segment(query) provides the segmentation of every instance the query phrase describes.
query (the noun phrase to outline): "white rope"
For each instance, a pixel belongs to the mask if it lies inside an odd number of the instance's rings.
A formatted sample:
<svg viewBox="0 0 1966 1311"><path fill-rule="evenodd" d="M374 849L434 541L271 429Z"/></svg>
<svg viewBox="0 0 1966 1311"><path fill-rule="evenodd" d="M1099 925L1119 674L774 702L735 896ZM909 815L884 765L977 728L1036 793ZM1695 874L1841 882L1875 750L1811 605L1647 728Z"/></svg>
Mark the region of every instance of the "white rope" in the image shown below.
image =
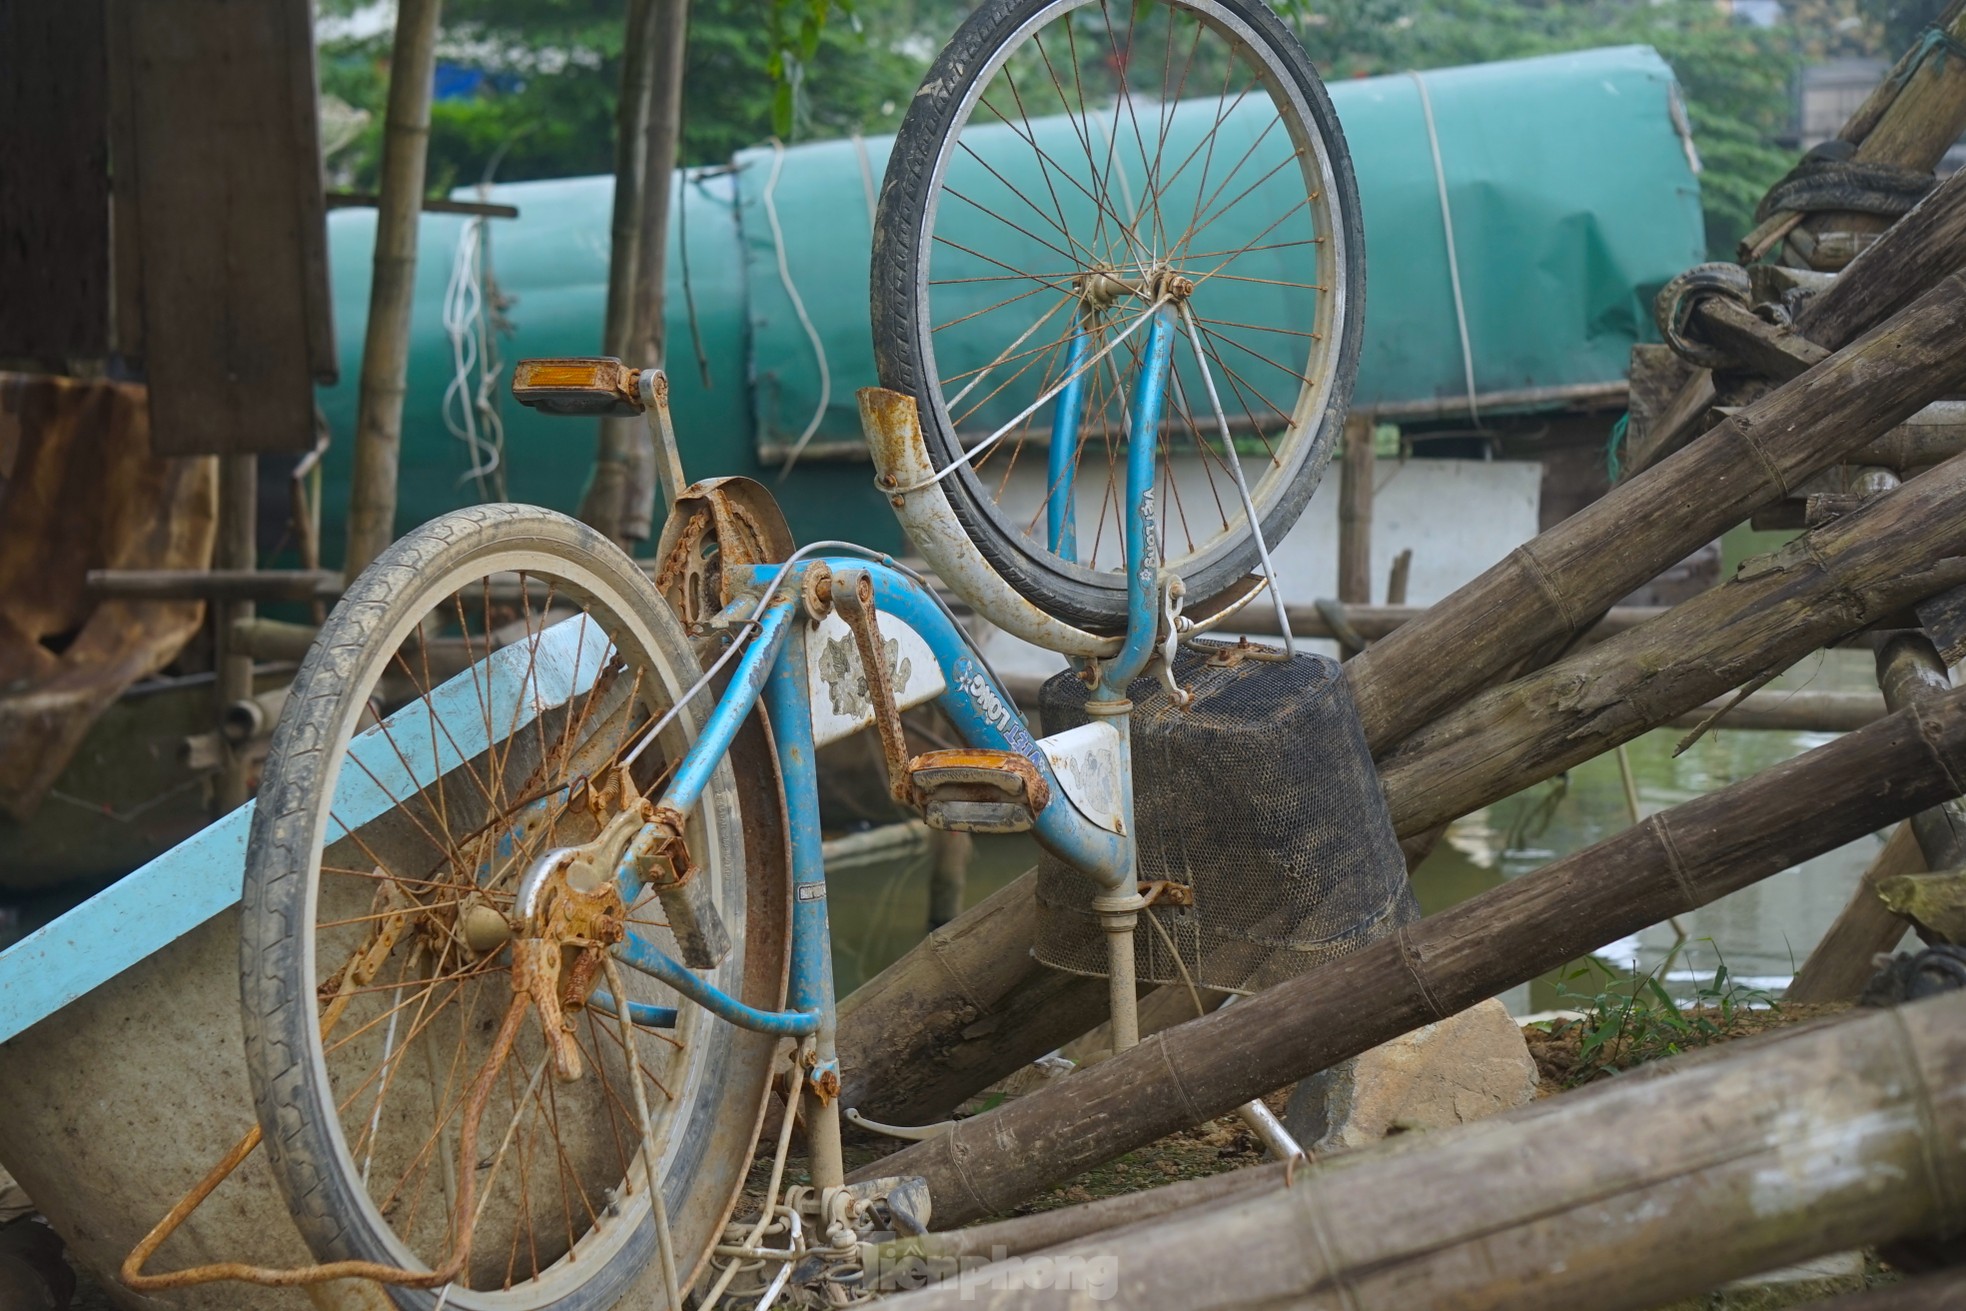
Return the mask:
<svg viewBox="0 0 1966 1311"><path fill-rule="evenodd" d="M458 479L459 484L476 480L481 494L489 499L488 482L502 465L504 432L496 404L497 382L503 366L498 362L486 292L488 256L487 219L480 217L467 222L460 231L442 306L442 322L452 348L454 373L442 397L441 415L447 429L468 451L469 467Z"/></svg>
<svg viewBox="0 0 1966 1311"><path fill-rule="evenodd" d="M1479 428L1479 419L1473 357L1458 261L1455 232L1434 114L1426 81L1419 72L1409 70L1407 74L1416 85L1426 128L1442 218L1452 295L1459 334L1467 399L1471 418Z"/></svg>
<svg viewBox="0 0 1966 1311"><path fill-rule="evenodd" d="M820 393L815 409L804 430L791 449L778 476L778 481L783 482L819 428L830 403L831 385L830 370L822 339L811 319L791 275L781 226L774 202L775 189L781 173L785 151L782 143L774 139L772 165L761 199L773 240L777 269L783 287L812 347L820 377Z"/></svg>

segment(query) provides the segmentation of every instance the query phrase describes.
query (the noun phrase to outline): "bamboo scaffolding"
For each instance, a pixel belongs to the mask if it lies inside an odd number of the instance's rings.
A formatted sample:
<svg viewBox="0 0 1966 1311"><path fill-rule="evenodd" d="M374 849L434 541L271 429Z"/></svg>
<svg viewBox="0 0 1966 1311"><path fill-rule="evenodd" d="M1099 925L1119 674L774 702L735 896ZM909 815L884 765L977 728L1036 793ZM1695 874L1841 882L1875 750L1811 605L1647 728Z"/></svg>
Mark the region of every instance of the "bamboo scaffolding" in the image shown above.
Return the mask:
<svg viewBox="0 0 1966 1311"><path fill-rule="evenodd" d="M1966 577L1966 459L1956 459L1773 553L1745 563L1735 578L1687 601L1654 621L1469 700L1400 743L1380 761L1381 779L1398 833L1406 836L1457 818L1600 754L1714 698L1774 673L1920 600L1959 585Z"/></svg>
<svg viewBox="0 0 1966 1311"><path fill-rule="evenodd" d="M1966 275L1954 274L1937 283L1906 310L1813 369L1722 422L1673 457L1625 483L1533 540L1353 661L1348 673L1369 741L1379 754L1538 651L1568 643L1621 597L1843 456L1867 444L1966 380Z"/></svg>
<svg viewBox="0 0 1966 1311"><path fill-rule="evenodd" d="M654 36L656 0L628 0L624 21L621 75L617 102L608 281L603 326L603 354L632 362L637 313L637 284L644 209L649 188L646 170L656 52ZM599 419L595 463L579 509L582 521L620 542L632 447L645 427L639 417Z"/></svg>
<svg viewBox="0 0 1966 1311"><path fill-rule="evenodd" d="M1942 46L1921 38L1840 130L1839 138L1856 144L1855 162L1924 171L1933 169L1966 127L1966 61L1945 57ZM1626 455L1632 473L1643 471L1680 448L1702 425L1716 394L1712 371L1701 367L1693 371L1647 431L1637 436ZM1814 236L1831 230L1867 235L1885 229L1890 221L1874 215L1835 213L1804 214L1773 214L1749 239L1756 257L1794 227ZM1875 279L1886 266L1915 289L1932 277L1958 267L1957 262L1929 259L1903 260L1901 251L1870 262L1861 276ZM1951 0L1933 26L1950 40L1966 39L1966 2ZM1847 253L1828 263L1809 262L1816 268L1842 263L1847 275L1882 241L1850 260ZM1853 317L1844 327L1846 342L1873 323ZM1868 300L1868 294L1854 287L1837 299ZM1825 337L1814 338L1825 347L1842 344Z"/></svg>
<svg viewBox="0 0 1966 1311"><path fill-rule="evenodd" d="M1954 692L1900 712L1744 781L1653 815L1622 833L1212 1014L1146 1039L1138 1047L867 1167L863 1174L918 1174L929 1180L938 1225L955 1226L1014 1205L1030 1195L1126 1151L1217 1115L1654 924L1703 905L1876 828L1966 792L1966 692Z"/></svg>
<svg viewBox="0 0 1966 1311"><path fill-rule="evenodd" d="M1966 995L1955 994L1703 1053L1493 1119L1387 1145L1213 1201L964 1276L892 1302L897 1311L960 1306L1036 1308L1085 1306L1095 1277L1099 1295L1138 1311L1225 1311L1286 1306L1334 1311L1396 1311L1449 1304L1464 1311L1565 1311L1576 1306L1635 1311L1816 1254L1966 1228Z"/></svg>
<svg viewBox="0 0 1966 1311"><path fill-rule="evenodd" d="M1956 349L1966 322L1966 276L1947 276L1898 316L1787 385L1736 413L1681 452L1520 549L1502 564L1395 630L1346 667L1375 754L1513 669L1545 663L1578 629L1590 630L1616 599L1809 477L1888 436L1966 375L1966 355ZM911 951L846 1003L840 1039L850 1085L847 1102L895 1123L940 1118L961 1100L1099 1022L1105 1005L1096 987L1059 981L1030 957L1034 920L1020 913L978 908L944 928L942 937ZM943 960L954 940L984 985L973 987ZM1030 899L1035 881L1028 875L998 894L1005 899Z"/></svg>

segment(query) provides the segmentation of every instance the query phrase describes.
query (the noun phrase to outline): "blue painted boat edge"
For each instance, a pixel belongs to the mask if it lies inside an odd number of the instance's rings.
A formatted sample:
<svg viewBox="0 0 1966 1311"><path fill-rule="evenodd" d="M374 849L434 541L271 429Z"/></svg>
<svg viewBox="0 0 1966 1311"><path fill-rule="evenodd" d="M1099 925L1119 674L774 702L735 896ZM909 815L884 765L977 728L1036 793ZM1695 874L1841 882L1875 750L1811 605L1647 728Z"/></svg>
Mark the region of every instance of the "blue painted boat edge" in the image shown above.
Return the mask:
<svg viewBox="0 0 1966 1311"><path fill-rule="evenodd" d="M252 808L249 802L0 953L0 1042L12 1038L238 903Z"/></svg>

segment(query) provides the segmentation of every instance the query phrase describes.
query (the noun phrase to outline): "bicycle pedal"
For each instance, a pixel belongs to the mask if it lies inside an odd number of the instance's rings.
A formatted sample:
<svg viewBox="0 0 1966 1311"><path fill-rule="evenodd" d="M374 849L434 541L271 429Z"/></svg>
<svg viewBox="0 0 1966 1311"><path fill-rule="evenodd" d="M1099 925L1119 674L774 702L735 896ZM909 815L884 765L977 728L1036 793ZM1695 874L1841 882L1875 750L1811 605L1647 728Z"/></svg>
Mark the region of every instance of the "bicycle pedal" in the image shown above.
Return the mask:
<svg viewBox="0 0 1966 1311"><path fill-rule="evenodd" d="M520 360L514 371L511 387L513 398L521 405L552 415L628 417L642 412L650 402L649 388L655 371L635 369L612 357L562 357Z"/></svg>
<svg viewBox="0 0 1966 1311"><path fill-rule="evenodd" d="M909 781L928 827L949 831L1007 833L1028 831L1050 799L1048 786L1031 761L1014 752L970 748L924 752L909 763Z"/></svg>

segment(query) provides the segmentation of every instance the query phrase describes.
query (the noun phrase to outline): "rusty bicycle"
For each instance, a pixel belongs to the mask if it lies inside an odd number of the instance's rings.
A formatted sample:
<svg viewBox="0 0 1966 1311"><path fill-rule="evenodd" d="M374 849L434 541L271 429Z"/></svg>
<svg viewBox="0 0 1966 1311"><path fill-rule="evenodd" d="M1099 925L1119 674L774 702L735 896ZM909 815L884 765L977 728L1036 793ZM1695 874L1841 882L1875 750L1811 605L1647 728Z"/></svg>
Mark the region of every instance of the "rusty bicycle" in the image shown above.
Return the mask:
<svg viewBox="0 0 1966 1311"><path fill-rule="evenodd" d="M942 828L1024 832L1095 881L1111 958L1115 1044L1133 1040L1133 862L1126 688L1145 671L1174 686L1174 649L1275 589L1269 553L1310 498L1341 426L1358 357L1364 270L1356 188L1331 105L1296 38L1259 0L992 0L970 17L931 70L892 147L875 226L871 303L881 383L860 397L878 486L934 576L997 627L1069 657L1091 690L1086 726L1039 739L921 569L841 542L794 547L767 493L742 478L686 484L661 372L600 359L527 361L513 380L519 401L554 413L646 415L672 507L652 570L564 515L513 504L462 509L410 532L351 583L302 665L274 735L252 825L242 921L242 990L253 1095L271 1164L318 1266L292 1279L369 1278L414 1311L605 1308L650 1282L669 1303L791 1297L794 1256L818 1254L841 1298L859 1299L852 1253L872 1225L924 1226L932 1216L903 1180L849 1185L841 1159L835 1012L813 751L868 727L881 735L893 794ZM728 1229L774 1079L787 1106L762 1213ZM959 748L911 754L898 714L932 701L957 729ZM780 1190L795 1119L808 1131L810 1185Z"/></svg>

